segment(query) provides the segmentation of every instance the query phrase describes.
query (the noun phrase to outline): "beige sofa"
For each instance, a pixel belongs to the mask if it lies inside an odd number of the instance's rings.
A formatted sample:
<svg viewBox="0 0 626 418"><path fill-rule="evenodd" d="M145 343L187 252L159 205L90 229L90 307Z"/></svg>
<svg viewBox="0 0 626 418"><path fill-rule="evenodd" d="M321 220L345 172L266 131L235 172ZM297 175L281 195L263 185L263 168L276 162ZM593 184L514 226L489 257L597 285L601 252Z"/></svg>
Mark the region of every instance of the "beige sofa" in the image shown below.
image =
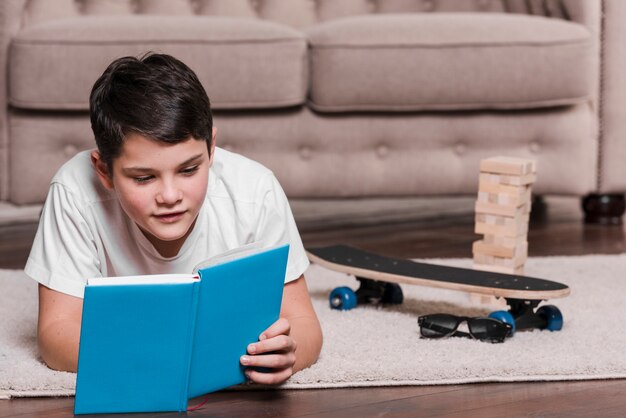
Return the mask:
<svg viewBox="0 0 626 418"><path fill-rule="evenodd" d="M87 110L90 87L109 62L118 57L152 51L171 53L195 69L213 101L219 146L253 157L273 169L290 197L410 196L475 194L479 159L500 154L536 158L539 162L539 178L533 190L538 194L584 195L615 195L619 200L626 189L626 175L621 163L626 155L626 30L626 1L616 0L129 0L3 0L0 4L0 201L24 206L44 201L49 180L60 165L78 151L94 146ZM602 198L587 204L602 211Z"/></svg>

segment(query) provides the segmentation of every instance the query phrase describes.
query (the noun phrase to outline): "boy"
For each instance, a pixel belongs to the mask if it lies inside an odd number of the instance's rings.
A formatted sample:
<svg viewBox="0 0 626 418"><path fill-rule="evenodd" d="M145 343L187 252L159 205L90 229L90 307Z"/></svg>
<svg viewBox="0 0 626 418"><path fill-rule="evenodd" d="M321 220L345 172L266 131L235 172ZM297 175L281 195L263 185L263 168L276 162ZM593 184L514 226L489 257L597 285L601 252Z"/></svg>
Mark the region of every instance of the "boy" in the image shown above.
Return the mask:
<svg viewBox="0 0 626 418"><path fill-rule="evenodd" d="M295 372L311 365L318 357L322 342L321 328L310 301L304 275L308 262L286 198L272 172L251 160L215 147L216 130L213 126L209 98L193 71L177 59L163 54L149 54L141 58L125 57L113 62L96 82L90 95L90 116L98 150L81 152L64 165L52 180L34 243L24 271L39 283L38 346L43 359L52 369L76 372L82 309L82 297L86 279L90 277L167 273L189 273L197 263L209 257L259 240L265 246L289 243L290 247L280 319L261 334L258 342L251 342L241 361L250 380L264 385L285 382ZM257 366L267 370L259 373Z"/></svg>

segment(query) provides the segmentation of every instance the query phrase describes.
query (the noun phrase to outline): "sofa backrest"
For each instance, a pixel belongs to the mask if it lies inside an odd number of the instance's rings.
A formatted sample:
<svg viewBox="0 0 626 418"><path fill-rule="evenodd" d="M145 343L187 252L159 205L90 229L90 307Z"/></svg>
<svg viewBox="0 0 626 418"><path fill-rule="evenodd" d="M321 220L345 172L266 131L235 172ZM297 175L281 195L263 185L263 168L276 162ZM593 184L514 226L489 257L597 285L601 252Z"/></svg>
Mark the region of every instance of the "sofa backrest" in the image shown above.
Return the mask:
<svg viewBox="0 0 626 418"><path fill-rule="evenodd" d="M8 53L12 38L24 28L58 20L84 16L154 15L225 16L267 20L300 29L338 18L367 14L388 13L473 12L496 13L521 13L568 20L585 25L594 35L595 50L599 50L601 12L604 7L610 8L612 2L604 0L0 0L0 89L0 201L9 197L8 169L9 165L9 148L7 114L8 105L7 84ZM593 93L592 103L597 103L597 93ZM598 85L593 91L598 91Z"/></svg>
<svg viewBox="0 0 626 418"><path fill-rule="evenodd" d="M348 16L377 13L461 12L494 12L521 13L576 20L577 9L581 7L581 0L53 0L30 0L25 3L22 26L26 26L63 18L77 17L83 15L128 15L132 14L147 15L214 15L265 19L297 28L303 28L317 23Z"/></svg>

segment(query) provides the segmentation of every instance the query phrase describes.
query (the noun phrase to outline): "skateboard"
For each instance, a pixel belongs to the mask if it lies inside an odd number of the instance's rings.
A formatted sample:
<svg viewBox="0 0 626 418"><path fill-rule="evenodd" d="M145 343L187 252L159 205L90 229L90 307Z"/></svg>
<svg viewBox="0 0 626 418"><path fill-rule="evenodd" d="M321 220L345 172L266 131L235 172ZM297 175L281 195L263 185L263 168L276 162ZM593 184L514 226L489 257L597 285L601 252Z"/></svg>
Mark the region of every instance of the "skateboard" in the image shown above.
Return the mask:
<svg viewBox="0 0 626 418"><path fill-rule="evenodd" d="M347 287L340 287L333 290L330 295L330 305L332 309L348 310L362 304L380 303L385 304L400 304L404 300L400 284L420 285L504 298L509 308L508 311L493 311L489 316L512 325L513 330L542 329L557 331L561 329L563 324L563 316L559 309L552 305L537 306L544 300L569 296L570 288L562 283L537 278L437 265L387 257L367 252L354 247L342 245L333 246L307 249L307 254L311 262L336 271L354 275L360 283L359 289L355 291Z"/></svg>

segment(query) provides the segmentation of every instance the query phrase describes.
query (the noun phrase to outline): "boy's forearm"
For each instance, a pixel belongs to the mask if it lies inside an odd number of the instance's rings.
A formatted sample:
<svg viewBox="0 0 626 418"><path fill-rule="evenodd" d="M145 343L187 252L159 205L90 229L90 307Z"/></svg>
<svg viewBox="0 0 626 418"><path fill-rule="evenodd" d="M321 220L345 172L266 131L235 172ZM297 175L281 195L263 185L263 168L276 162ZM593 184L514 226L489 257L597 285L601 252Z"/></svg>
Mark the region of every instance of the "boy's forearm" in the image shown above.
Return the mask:
<svg viewBox="0 0 626 418"><path fill-rule="evenodd" d="M296 342L297 346L296 351L296 362L294 366L294 373L309 367L317 361L321 350L323 339L321 328L317 318L302 317L300 318L294 318L290 319L291 330L290 335Z"/></svg>
<svg viewBox="0 0 626 418"><path fill-rule="evenodd" d="M78 360L78 351L80 336L80 323L75 323L68 321L57 321L46 325L46 327L38 330L38 345L41 356L47 365L54 370L76 372Z"/></svg>
<svg viewBox="0 0 626 418"><path fill-rule="evenodd" d="M38 331L38 343L41 356L47 365L54 370L76 372L77 370L80 333L80 324L73 323L68 321L57 321ZM316 318L303 317L291 319L291 336L297 343L296 356L296 362L294 366L294 372L302 370L314 364L318 358L320 353L323 339L319 323Z"/></svg>

